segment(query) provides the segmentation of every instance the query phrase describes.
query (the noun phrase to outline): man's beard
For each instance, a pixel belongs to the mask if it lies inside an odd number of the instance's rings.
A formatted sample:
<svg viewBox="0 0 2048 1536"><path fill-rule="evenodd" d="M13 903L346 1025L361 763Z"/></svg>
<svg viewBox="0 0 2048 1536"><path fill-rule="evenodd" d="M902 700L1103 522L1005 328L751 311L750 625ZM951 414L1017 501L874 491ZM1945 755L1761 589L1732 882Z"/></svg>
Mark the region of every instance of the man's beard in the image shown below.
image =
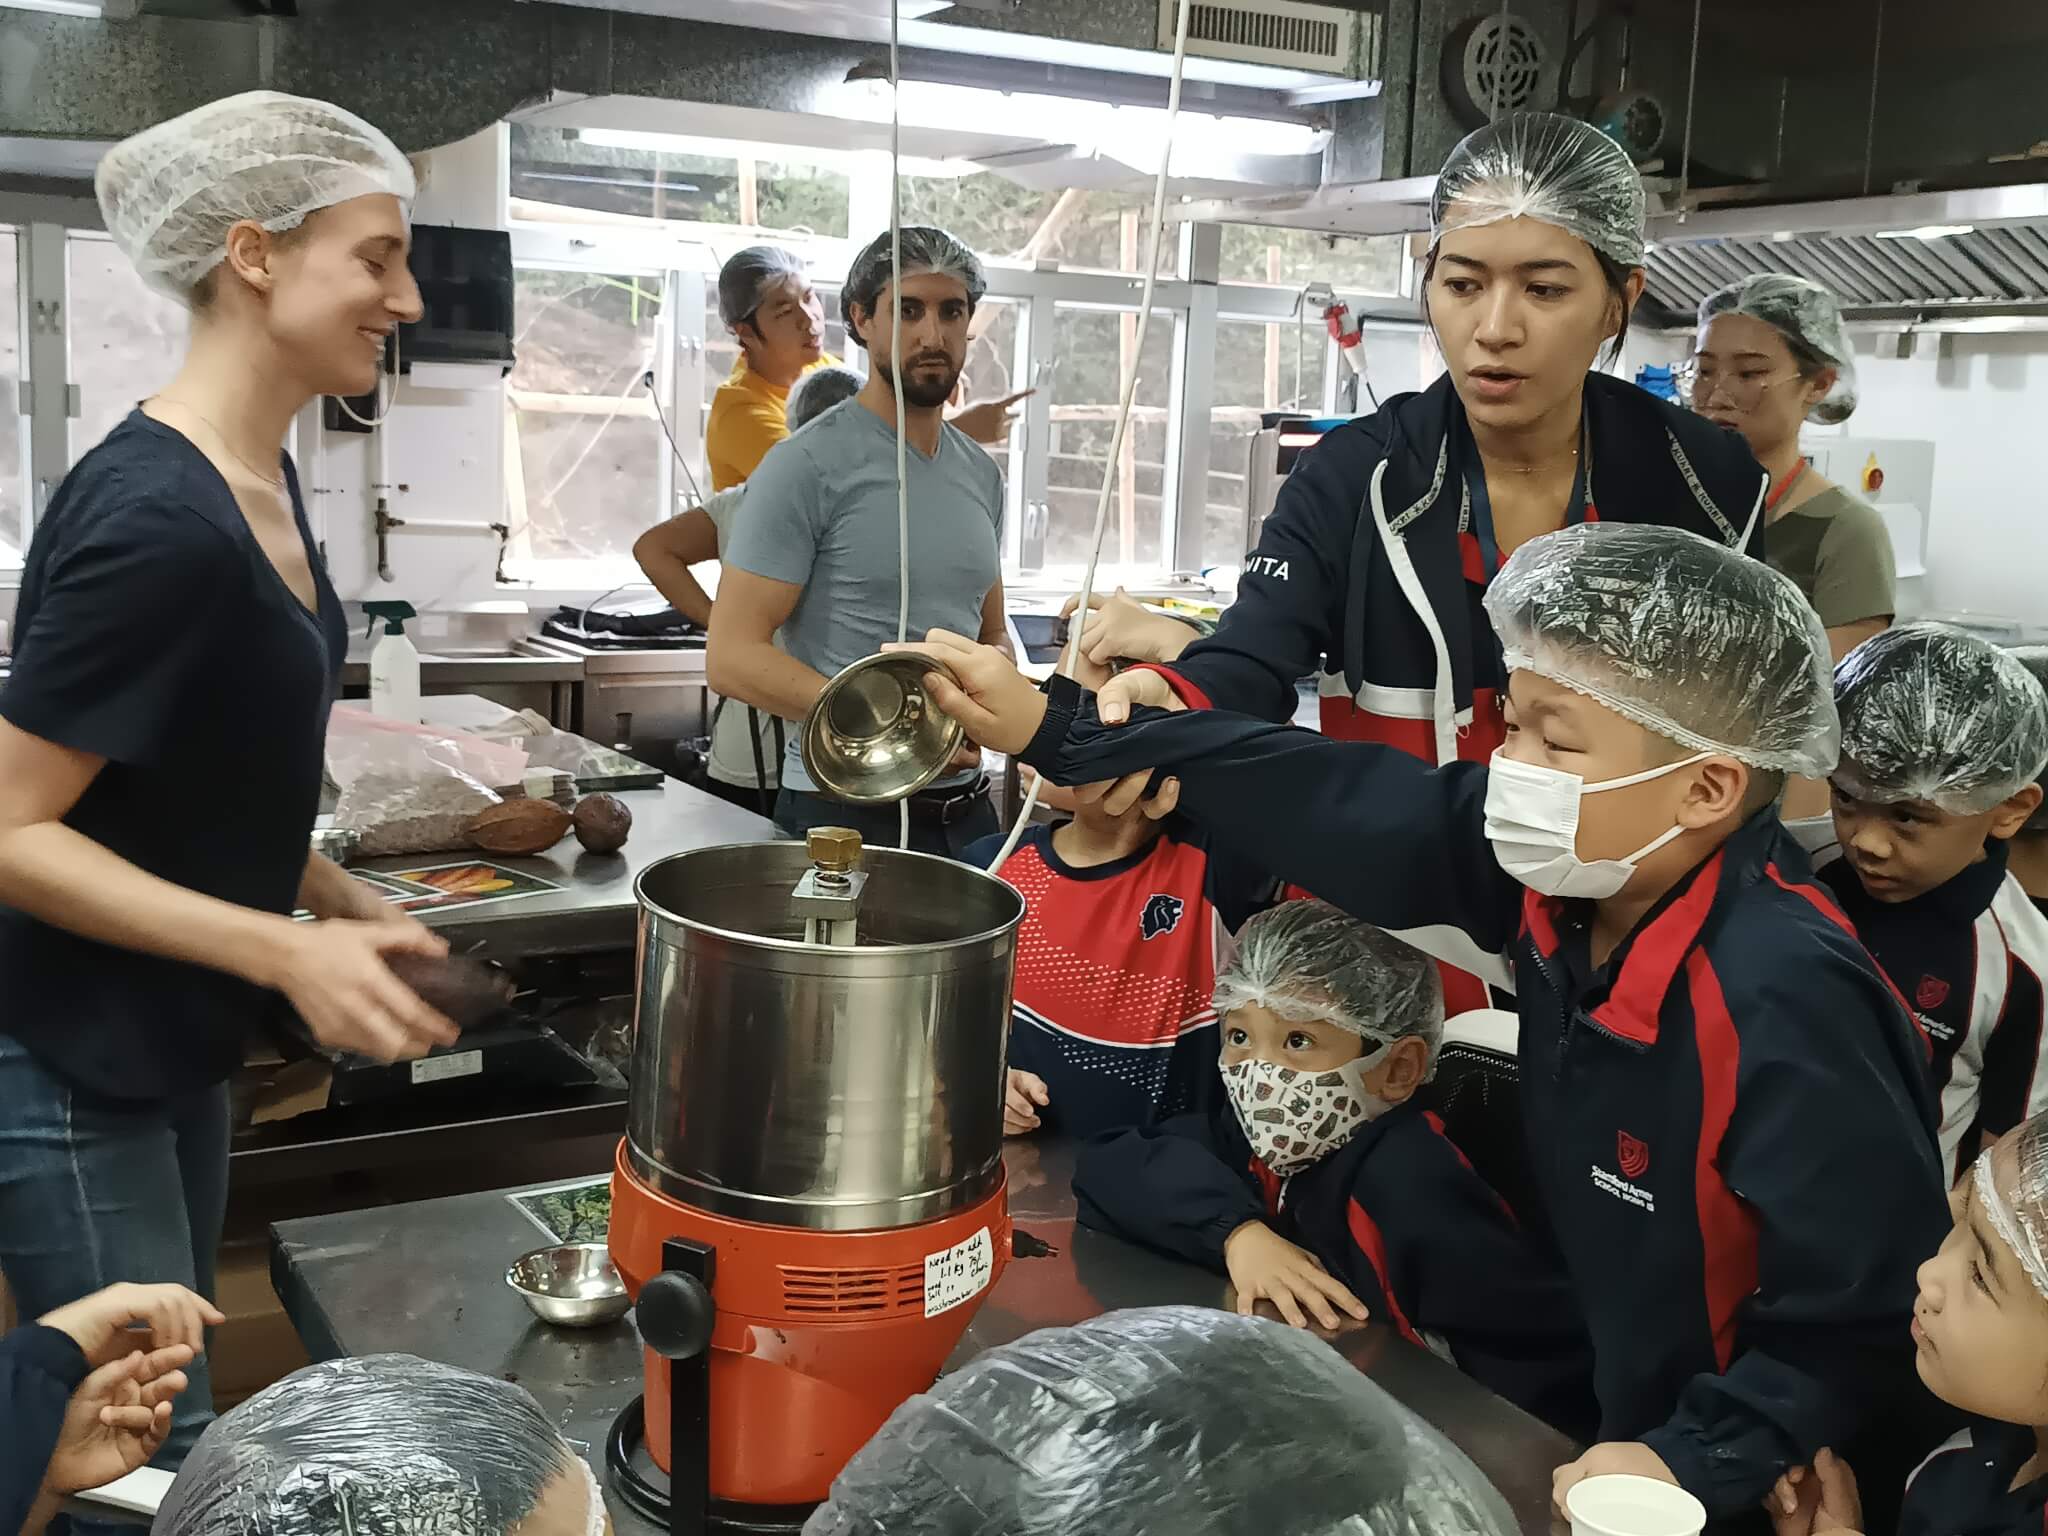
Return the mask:
<svg viewBox="0 0 2048 1536"><path fill-rule="evenodd" d="M944 354L927 353L918 355L902 378L903 397L907 406L922 409L932 409L944 406L951 398L962 371ZM882 381L889 385L893 395L896 376L892 366L879 362L874 365ZM943 364L943 371L935 373L927 364Z"/></svg>

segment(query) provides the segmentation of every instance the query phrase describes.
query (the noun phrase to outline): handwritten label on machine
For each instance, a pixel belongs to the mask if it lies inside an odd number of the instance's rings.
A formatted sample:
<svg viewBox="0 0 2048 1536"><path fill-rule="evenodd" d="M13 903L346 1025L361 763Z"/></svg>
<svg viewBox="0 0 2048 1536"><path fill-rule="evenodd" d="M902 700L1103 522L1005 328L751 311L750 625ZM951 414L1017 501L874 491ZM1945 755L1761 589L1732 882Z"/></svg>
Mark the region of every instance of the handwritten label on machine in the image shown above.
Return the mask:
<svg viewBox="0 0 2048 1536"><path fill-rule="evenodd" d="M925 1260L924 1312L927 1318L939 1315L978 1296L990 1284L993 1271L993 1251L989 1229L984 1226L968 1239L948 1249L928 1255Z"/></svg>

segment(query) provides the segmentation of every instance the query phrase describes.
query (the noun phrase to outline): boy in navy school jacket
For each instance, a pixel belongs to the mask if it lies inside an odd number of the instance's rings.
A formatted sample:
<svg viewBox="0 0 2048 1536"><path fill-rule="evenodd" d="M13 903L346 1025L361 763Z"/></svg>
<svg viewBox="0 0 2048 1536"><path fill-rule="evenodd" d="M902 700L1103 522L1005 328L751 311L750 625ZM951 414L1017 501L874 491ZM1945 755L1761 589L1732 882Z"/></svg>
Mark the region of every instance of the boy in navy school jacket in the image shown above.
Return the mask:
<svg viewBox="0 0 2048 1536"><path fill-rule="evenodd" d="M1593 1427L1590 1342L1564 1276L1520 1233L1510 1212L1412 1096L1431 1073L1445 1018L1435 964L1419 952L1319 901L1301 899L1250 918L1214 994L1223 1039L1220 1072L1226 1103L1091 1143L1081 1151L1074 1180L1082 1221L1230 1275L1241 1313L1266 1299L1293 1325L1338 1326L1338 1311L1383 1319L1409 1340L1444 1354L1482 1384L1572 1435Z"/></svg>
<svg viewBox="0 0 2048 1536"><path fill-rule="evenodd" d="M1947 1178L1960 1178L1986 1144L2048 1107L2048 1061L2043 1057L2048 959L2048 922L2007 867L2009 843L2043 802L2037 778L2048 759L2048 699L2024 666L1996 646L1946 626L1916 622L1885 631L1852 650L1836 671L1835 692L1843 730L1841 761L1832 778L1832 808L1839 855L1820 872L1867 946L1908 1000L1932 1043L1931 1076L1940 1104L1939 1139Z"/></svg>
<svg viewBox="0 0 2048 1536"><path fill-rule="evenodd" d="M1781 1473L1830 1443L1859 1456L1858 1431L1906 1436L1919 1404L1905 1333L1916 1264L1946 1225L1923 1040L1899 998L1779 824L1774 807L1784 773L1827 774L1839 743L1824 633L1797 588L1762 564L1669 528L1592 525L1533 539L1514 554L1486 598L1511 671L1508 741L1492 761L1425 768L1399 752L1207 711L1142 711L1124 726L1104 726L1080 690L1057 682L1041 695L997 652L939 633L925 643L962 673L965 689L929 674L926 688L984 744L1016 752L1057 782L1158 769L1180 778L1180 807L1220 841L1256 852L1280 876L1381 927L1461 934L1478 954L1507 954L1518 993L1520 1077L1532 1173L1593 1338L1602 1442L1557 1474L1556 1494L1593 1473L1633 1472L1681 1483L1718 1515L1751 1509Z"/></svg>

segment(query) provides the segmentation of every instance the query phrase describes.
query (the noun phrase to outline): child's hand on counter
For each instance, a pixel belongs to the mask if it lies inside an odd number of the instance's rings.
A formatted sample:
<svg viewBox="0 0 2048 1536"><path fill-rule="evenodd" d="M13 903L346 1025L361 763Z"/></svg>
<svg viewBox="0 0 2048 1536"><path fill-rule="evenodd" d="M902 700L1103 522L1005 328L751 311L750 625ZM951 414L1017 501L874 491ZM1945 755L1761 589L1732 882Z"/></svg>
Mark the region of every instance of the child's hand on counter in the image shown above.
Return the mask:
<svg viewBox="0 0 2048 1536"><path fill-rule="evenodd" d="M1295 1327L1309 1327L1311 1319L1332 1331L1340 1326L1339 1309L1360 1322L1369 1318L1368 1308L1340 1281L1328 1273L1317 1256L1283 1239L1263 1222L1254 1220L1241 1225L1225 1240L1224 1262L1236 1294L1236 1311L1253 1316L1258 1300L1270 1301L1286 1322Z"/></svg>
<svg viewBox="0 0 2048 1536"><path fill-rule="evenodd" d="M1005 1110L1005 1136L1014 1136L1028 1134L1040 1128L1042 1122L1037 1110L1049 1106L1049 1092L1043 1079L1029 1072L1013 1068L1008 1070Z"/></svg>

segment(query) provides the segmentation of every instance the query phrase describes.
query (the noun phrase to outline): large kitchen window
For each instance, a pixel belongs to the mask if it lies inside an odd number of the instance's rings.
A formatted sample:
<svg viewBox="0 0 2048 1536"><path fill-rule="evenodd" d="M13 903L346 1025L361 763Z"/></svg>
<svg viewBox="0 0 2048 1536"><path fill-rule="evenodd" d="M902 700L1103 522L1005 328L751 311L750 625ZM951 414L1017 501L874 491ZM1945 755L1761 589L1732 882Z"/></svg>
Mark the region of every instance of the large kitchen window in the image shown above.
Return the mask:
<svg viewBox="0 0 2048 1536"><path fill-rule="evenodd" d="M69 306L69 379L78 391L78 410L70 426L70 457L74 463L97 444L141 401L170 383L182 361L191 317L181 305L147 287L111 240L100 234L73 230L67 241L67 276L73 301Z"/></svg>
<svg viewBox="0 0 2048 1536"><path fill-rule="evenodd" d="M1171 471L1167 451L1171 434L1168 409L1175 327L1172 313L1155 309L1139 352L1137 312L1095 310L1063 305L1056 309L1056 365L1051 390L1051 435L1047 464L1048 514L1043 563L1049 569L1078 574L1087 562L1101 487L1111 467L1112 439L1124 387L1134 372L1138 382L1128 429L1116 452L1102 562L1120 571L1159 570L1172 565L1166 521Z"/></svg>
<svg viewBox="0 0 2048 1536"><path fill-rule="evenodd" d="M624 564L637 537L666 514L672 462L655 404L671 375L662 353L667 283L660 274L522 269L516 274L514 366L506 393L514 430L508 477L510 554L519 561Z"/></svg>

